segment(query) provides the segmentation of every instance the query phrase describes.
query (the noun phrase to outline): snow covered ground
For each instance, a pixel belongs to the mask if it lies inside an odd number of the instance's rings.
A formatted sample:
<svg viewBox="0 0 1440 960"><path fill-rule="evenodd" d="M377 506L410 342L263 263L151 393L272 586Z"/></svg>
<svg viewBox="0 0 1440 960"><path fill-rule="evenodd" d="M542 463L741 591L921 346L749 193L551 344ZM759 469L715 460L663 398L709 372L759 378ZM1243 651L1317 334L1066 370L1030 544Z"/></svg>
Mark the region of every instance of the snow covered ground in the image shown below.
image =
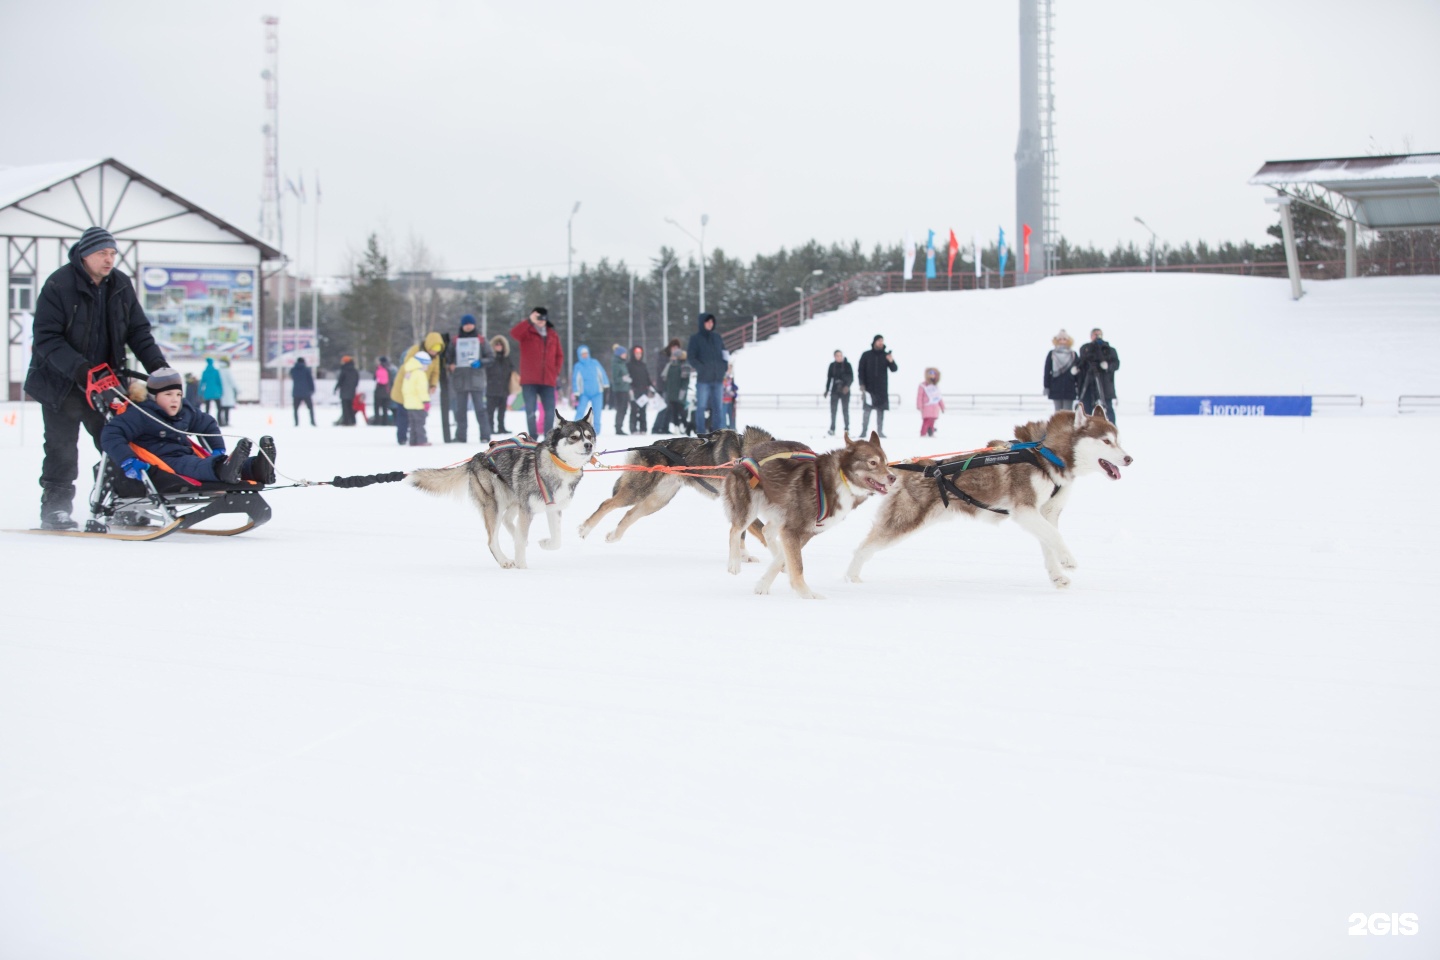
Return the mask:
<svg viewBox="0 0 1440 960"><path fill-rule="evenodd" d="M825 602L751 594L758 568L727 576L719 506L687 492L616 545L573 533L611 486L606 475L586 477L559 552L532 550L530 571L500 571L484 549L480 518L462 502L431 499L403 486L275 490L271 524L234 540L174 537L151 545L0 534L0 957L950 957L1435 957L1440 946L1440 659L1435 640L1433 475L1440 466L1440 418L1192 419L1124 415L1121 440L1136 460L1121 481L1083 480L1063 521L1081 565L1067 593L1050 587L1034 542L1011 526L941 525L874 559L859 586L840 577L874 506L811 543L806 574ZM286 416L242 408L234 432L276 434L283 471L309 479L449 463L470 451L454 446L401 450L385 429L291 428ZM1138 393L1225 387L1194 375L1194 364L1226 368L1202 329L1173 355L1107 323ZM30 526L37 506L38 414L30 408L24 444L16 426L0 426L0 527ZM948 416L923 444L910 410L891 425L891 456L967 447L1009 432L1014 416ZM1351 913L1418 913L1417 936L1348 937ZM745 356L754 391L785 362L785 342L825 331L821 319ZM818 416L802 410L742 417L825 447ZM1037 376L1054 316L1024 335L1024 376ZM1426 357L1404 344L1383 362L1419 377L1435 351L1433 325ZM925 362L890 324L904 382ZM851 308L910 310L919 294ZM1099 310L1080 290L1069 302L1076 317ZM1334 390L1371 390L1366 369ZM1158 355L1181 383L1145 370ZM988 346L1020 332L976 332Z"/></svg>

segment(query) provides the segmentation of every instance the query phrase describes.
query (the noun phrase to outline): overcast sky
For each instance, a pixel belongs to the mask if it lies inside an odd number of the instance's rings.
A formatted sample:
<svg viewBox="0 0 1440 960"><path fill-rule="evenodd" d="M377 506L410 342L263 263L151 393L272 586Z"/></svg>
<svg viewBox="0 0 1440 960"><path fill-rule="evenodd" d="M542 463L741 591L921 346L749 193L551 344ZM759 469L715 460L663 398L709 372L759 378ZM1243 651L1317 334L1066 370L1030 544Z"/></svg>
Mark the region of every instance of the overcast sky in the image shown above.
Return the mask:
<svg viewBox="0 0 1440 960"><path fill-rule="evenodd" d="M1 2L0 166L112 156L250 232L258 231L263 111L261 14L280 16L281 172L323 180L320 272L337 273L374 229L400 252L419 236L454 274L564 269L566 219L576 199L576 259L645 262L664 242L684 251L691 242L663 219L672 216L696 231L708 212L707 246L744 258L815 239L890 243L927 228L989 238L1014 220L1014 152L1018 130L1018 8L1015 0L902 6L836 2L441 2L69 2ZM1262 238L1272 215L1247 179L1264 160L1440 149L1440 3L1428 0L1211 0L1180 4L1135 0L1056 0L1057 127L1062 234L1078 242L1146 241L1137 214L1169 241ZM294 204L286 201L286 244L293 254Z"/></svg>

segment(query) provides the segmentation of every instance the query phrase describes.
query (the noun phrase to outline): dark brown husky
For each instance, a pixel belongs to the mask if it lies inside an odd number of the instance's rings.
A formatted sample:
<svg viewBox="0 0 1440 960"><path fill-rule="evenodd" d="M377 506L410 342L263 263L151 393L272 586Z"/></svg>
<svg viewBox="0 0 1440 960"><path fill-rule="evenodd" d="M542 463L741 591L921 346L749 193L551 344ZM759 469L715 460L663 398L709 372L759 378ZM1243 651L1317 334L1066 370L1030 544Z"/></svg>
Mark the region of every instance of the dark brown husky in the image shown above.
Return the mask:
<svg viewBox="0 0 1440 960"><path fill-rule="evenodd" d="M765 595L780 572L788 569L792 589L803 599L822 599L804 581L801 549L815 536L839 524L853 508L873 494L887 494L896 481L875 431L866 441L852 441L846 434L844 447L820 455L762 443L724 480L723 501L731 524L728 572L738 575L742 557L741 533L757 518L763 519L773 562L757 584L754 592Z"/></svg>
<svg viewBox="0 0 1440 960"><path fill-rule="evenodd" d="M610 511L630 507L615 529L605 536L606 542L618 542L635 522L665 507L682 488L689 487L712 499L716 498L730 468L722 466L745 456L762 443L780 444L789 449L806 450L805 444L778 440L762 429L748 425L742 434L723 429L701 437L678 437L666 439L632 450L626 460L626 464L646 467L667 466L684 468L687 475L658 471L627 471L620 473L611 494L579 528L579 536L586 537ZM763 545L762 528L757 524L752 530Z"/></svg>

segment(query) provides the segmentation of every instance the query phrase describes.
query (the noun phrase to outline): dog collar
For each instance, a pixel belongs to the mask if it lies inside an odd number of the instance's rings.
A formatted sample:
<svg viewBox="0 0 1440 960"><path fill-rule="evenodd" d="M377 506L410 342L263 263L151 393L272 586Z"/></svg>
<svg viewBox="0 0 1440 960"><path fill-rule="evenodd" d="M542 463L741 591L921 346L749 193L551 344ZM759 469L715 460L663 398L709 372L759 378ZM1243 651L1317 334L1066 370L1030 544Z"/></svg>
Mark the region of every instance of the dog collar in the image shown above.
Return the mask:
<svg viewBox="0 0 1440 960"><path fill-rule="evenodd" d="M556 456L553 452L547 451L555 464L568 472L578 472L582 467L572 467Z"/></svg>

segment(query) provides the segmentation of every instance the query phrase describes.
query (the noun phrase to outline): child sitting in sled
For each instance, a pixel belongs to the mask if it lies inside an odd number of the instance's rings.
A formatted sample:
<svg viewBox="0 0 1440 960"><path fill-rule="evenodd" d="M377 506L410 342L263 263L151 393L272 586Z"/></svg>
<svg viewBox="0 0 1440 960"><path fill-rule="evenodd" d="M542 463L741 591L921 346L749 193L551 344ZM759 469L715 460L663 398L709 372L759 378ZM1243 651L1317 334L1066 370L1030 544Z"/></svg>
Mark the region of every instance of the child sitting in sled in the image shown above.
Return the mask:
<svg viewBox="0 0 1440 960"><path fill-rule="evenodd" d="M232 483L243 480L263 484L274 483L274 439L262 436L259 443L262 456L250 457L250 440L242 439L227 457L217 421L184 399L184 381L180 373L166 366L151 373L147 385L149 398L131 405L104 425L100 437L102 449L128 478L140 480L151 467L199 483L211 482ZM213 448L208 452L197 442L202 439Z"/></svg>

